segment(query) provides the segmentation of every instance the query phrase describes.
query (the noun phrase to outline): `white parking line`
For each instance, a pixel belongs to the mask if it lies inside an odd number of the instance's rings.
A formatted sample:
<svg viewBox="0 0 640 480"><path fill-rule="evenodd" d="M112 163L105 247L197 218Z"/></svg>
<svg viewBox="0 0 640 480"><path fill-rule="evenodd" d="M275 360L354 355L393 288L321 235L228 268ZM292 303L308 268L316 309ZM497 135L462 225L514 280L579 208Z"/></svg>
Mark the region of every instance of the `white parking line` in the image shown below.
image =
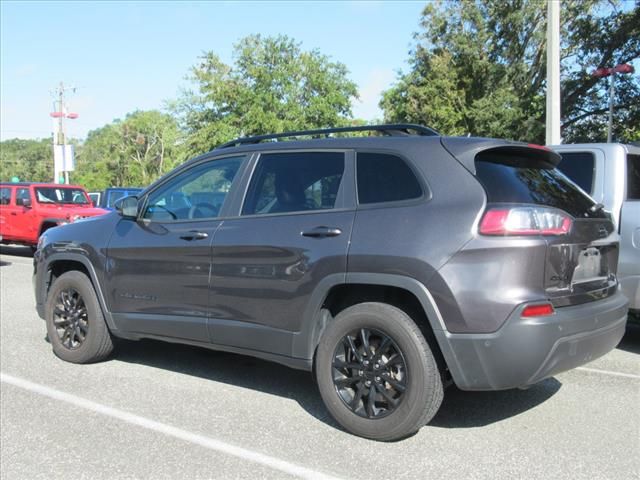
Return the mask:
<svg viewBox="0 0 640 480"><path fill-rule="evenodd" d="M602 374L606 375L622 377L627 378L640 379L640 375L625 373L606 370L603 370L585 367L577 367L576 370L579 370L589 372Z"/></svg>
<svg viewBox="0 0 640 480"><path fill-rule="evenodd" d="M40 395L64 402L153 431L201 446L212 450L230 455L245 460L260 464L287 474L306 479L331 480L337 480L336 478L271 456L256 452L205 436L104 405L67 393L0 372L0 382L12 385Z"/></svg>

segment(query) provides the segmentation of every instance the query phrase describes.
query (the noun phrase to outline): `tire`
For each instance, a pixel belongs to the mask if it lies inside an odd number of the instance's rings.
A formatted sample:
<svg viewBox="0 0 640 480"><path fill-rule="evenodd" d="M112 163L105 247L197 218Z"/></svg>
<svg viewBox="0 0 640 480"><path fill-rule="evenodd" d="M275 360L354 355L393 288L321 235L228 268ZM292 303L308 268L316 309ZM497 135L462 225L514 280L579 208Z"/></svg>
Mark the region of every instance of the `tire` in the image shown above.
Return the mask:
<svg viewBox="0 0 640 480"><path fill-rule="evenodd" d="M333 418L346 430L356 435L381 441L394 441L412 435L433 418L441 405L443 397L443 386L440 373L434 356L419 328L405 312L391 305L380 303L361 303L343 310L327 327L320 340L315 359L316 378L323 401ZM373 360L373 366L366 360L367 356Z"/></svg>
<svg viewBox="0 0 640 480"><path fill-rule="evenodd" d="M65 273L56 279L49 292L46 304L45 319L48 337L55 355L68 362L81 364L97 362L106 358L113 351L113 343L94 289L92 283L86 275L78 271L71 271Z"/></svg>

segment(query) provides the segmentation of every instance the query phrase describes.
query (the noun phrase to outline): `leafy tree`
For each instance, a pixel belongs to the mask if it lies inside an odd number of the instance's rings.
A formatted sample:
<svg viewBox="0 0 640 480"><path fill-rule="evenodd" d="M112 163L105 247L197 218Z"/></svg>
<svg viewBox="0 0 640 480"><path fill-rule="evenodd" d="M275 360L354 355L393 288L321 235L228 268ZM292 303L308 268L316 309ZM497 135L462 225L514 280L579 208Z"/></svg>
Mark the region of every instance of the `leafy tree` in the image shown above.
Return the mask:
<svg viewBox="0 0 640 480"><path fill-rule="evenodd" d="M544 142L546 75L546 0L463 0L452 2L431 2L423 9L420 32L415 35L416 44L410 55L410 70L400 74L397 83L384 93L381 103L387 121L404 121L428 124L448 135L472 134ZM620 8L623 4L617 1L605 2L594 0L564 0L561 5L563 135L566 141L578 139L603 140L602 113L607 111L605 85L589 74L597 67L627 62L638 57L640 50L640 3L631 10ZM640 121L640 81L637 76L618 80L617 117L621 137L628 136L621 125L638 125Z"/></svg>
<svg viewBox="0 0 640 480"><path fill-rule="evenodd" d="M82 184L92 190L99 190L111 186L146 186L171 169L183 158L182 145L182 135L176 121L170 115L155 111L137 111L127 115L124 120L117 120L99 129L89 132L88 136L77 156L77 163L74 181Z"/></svg>
<svg viewBox="0 0 640 480"><path fill-rule="evenodd" d="M178 101L169 106L180 118L188 134L187 144L190 154L204 153L221 143L242 135L254 135L291 130L319 128L344 124L351 116L351 99L357 97L357 86L347 78L347 68L315 50L302 51L300 44L286 36L268 37L253 35L240 40L234 47L233 65L226 65L211 51L204 53L199 63L192 68L190 79L194 85L194 90L186 90Z"/></svg>
<svg viewBox="0 0 640 480"><path fill-rule="evenodd" d="M26 139L13 139L0 142L0 181L9 181L13 177L17 177L22 181L26 181L47 182L52 180L53 174L53 156L52 143L50 139L42 139L38 140Z"/></svg>

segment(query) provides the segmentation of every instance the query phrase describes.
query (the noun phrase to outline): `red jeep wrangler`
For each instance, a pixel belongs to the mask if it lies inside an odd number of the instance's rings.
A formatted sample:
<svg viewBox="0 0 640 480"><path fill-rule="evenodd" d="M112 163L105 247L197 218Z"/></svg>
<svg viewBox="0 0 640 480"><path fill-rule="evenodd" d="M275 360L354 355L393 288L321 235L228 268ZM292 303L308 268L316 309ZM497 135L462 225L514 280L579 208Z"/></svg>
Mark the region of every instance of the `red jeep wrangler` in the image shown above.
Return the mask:
<svg viewBox="0 0 640 480"><path fill-rule="evenodd" d="M49 228L64 224L73 222L81 218L105 214L107 210L94 207L85 189L79 186L44 183L0 183L0 238L2 243L12 243L36 246L40 235Z"/></svg>

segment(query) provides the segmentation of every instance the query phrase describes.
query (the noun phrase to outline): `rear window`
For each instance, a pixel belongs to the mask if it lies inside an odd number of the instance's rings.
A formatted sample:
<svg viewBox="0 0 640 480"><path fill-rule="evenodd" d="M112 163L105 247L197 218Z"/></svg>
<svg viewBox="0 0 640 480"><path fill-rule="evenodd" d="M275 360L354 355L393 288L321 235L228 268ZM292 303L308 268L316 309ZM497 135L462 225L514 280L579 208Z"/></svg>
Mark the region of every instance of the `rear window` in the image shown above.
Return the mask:
<svg viewBox="0 0 640 480"><path fill-rule="evenodd" d="M632 154L627 154L627 200L640 200L640 155Z"/></svg>
<svg viewBox="0 0 640 480"><path fill-rule="evenodd" d="M593 192L593 185L595 166L595 156L590 152L571 152L561 153L562 160L557 167L562 172L579 186L586 192L590 194Z"/></svg>
<svg viewBox="0 0 640 480"><path fill-rule="evenodd" d="M496 159L490 156L481 154L476 157L476 175L486 191L489 203L519 203L545 205L563 210L577 218L607 218L603 209L592 213L591 208L595 202L562 173L558 169L546 168L522 163L518 166L510 164L505 164L503 158Z"/></svg>
<svg viewBox="0 0 640 480"><path fill-rule="evenodd" d="M357 153L357 180L358 200L360 204L367 204L408 200L422 197L422 190L416 176L408 165L400 158L394 155L375 153Z"/></svg>
<svg viewBox="0 0 640 480"><path fill-rule="evenodd" d="M4 187L0 188L0 205L7 205L10 203L11 193L11 189L7 187Z"/></svg>

